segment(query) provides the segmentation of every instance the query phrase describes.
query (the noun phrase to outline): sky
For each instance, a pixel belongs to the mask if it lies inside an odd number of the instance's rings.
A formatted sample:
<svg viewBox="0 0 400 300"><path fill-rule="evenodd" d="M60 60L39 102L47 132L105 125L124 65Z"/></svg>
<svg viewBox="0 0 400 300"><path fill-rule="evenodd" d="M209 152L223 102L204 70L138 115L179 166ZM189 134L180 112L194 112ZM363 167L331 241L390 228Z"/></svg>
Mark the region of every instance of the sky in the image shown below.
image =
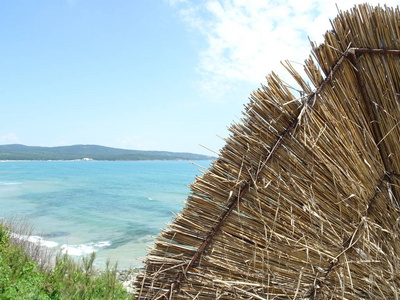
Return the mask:
<svg viewBox="0 0 400 300"><path fill-rule="evenodd" d="M228 129L233 122L239 122L251 93L265 83L265 76L274 71L285 79L286 73L280 62L289 59L299 71L311 52L310 40L321 44L324 32L331 29L330 20L334 18L339 10L346 10L363 1L265 0L208 0L202 1L174 0L4 0L0 2L0 144L21 144L33 146L60 146L80 144L93 144L126 149L188 152L213 155L221 149L229 135ZM368 1L372 5L398 6L398 1Z"/></svg>

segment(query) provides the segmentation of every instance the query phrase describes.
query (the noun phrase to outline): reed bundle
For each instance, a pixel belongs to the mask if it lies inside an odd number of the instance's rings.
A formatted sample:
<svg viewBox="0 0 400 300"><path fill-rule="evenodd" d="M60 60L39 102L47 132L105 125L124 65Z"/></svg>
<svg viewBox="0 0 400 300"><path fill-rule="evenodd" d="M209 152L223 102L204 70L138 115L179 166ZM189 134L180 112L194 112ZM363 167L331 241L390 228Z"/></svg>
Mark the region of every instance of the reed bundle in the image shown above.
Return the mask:
<svg viewBox="0 0 400 300"><path fill-rule="evenodd" d="M400 245L399 241L400 205L400 43L400 9L360 5L347 12L342 12L331 22L333 29L325 34L325 42L318 46L312 43L312 52L304 67L311 83L304 81L287 61L285 66L302 89L302 98L296 99L295 92L274 73L267 77L267 84L254 91L246 108L241 124L231 125L231 134L217 159L208 170L191 185L191 193L183 210L157 238L147 257L144 272L137 277L137 299L400 299Z"/></svg>

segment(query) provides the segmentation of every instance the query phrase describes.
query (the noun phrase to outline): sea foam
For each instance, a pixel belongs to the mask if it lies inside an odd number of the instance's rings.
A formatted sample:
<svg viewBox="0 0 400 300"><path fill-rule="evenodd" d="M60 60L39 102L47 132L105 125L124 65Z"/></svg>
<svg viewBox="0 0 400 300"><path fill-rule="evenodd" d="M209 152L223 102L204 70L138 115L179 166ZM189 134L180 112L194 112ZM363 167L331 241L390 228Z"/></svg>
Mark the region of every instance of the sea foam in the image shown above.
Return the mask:
<svg viewBox="0 0 400 300"><path fill-rule="evenodd" d="M74 256L80 256L91 253L96 252L102 248L107 247L111 245L111 241L102 241L100 242L95 243L93 242L84 244L74 245L69 245L65 244L60 247L61 253L66 254Z"/></svg>
<svg viewBox="0 0 400 300"><path fill-rule="evenodd" d="M32 236L22 235L14 233L13 234L12 232L11 237L17 239L26 240L30 242L38 245L47 247L52 248L53 248L59 245L58 244L57 242L44 240L42 237L38 236Z"/></svg>

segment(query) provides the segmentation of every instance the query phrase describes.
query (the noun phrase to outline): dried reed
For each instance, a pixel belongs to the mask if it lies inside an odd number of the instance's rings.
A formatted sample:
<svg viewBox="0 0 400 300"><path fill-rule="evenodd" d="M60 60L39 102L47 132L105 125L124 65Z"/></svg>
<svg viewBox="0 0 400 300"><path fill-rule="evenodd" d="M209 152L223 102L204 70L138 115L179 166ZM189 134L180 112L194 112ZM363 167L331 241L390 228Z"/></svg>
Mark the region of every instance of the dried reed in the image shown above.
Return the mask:
<svg viewBox="0 0 400 300"><path fill-rule="evenodd" d="M286 67L303 90L304 97L297 100L294 92L273 73L267 77L267 83L252 94L241 124L235 124L230 127L231 134L217 159L208 171L191 185L191 194L184 209L158 237L147 258L144 272L137 277L137 299L400 299L399 187L400 179L400 49L400 9L360 5L347 12L341 12L332 22L333 29L325 34L325 42L318 46L312 44L312 52L304 67L314 89L286 62Z"/></svg>

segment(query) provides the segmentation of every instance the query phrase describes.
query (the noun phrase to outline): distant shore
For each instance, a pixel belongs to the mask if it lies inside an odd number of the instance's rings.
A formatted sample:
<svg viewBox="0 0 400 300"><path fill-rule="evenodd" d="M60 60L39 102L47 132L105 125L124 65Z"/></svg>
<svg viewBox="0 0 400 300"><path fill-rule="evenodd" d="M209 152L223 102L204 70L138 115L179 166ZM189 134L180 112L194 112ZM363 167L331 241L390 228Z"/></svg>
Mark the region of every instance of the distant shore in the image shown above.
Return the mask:
<svg viewBox="0 0 400 300"><path fill-rule="evenodd" d="M28 146L17 144L0 145L0 161L93 161L178 161L205 160L215 159L215 157L206 155L183 152L153 151L134 150L113 148L95 145L80 145L53 147L48 147Z"/></svg>

